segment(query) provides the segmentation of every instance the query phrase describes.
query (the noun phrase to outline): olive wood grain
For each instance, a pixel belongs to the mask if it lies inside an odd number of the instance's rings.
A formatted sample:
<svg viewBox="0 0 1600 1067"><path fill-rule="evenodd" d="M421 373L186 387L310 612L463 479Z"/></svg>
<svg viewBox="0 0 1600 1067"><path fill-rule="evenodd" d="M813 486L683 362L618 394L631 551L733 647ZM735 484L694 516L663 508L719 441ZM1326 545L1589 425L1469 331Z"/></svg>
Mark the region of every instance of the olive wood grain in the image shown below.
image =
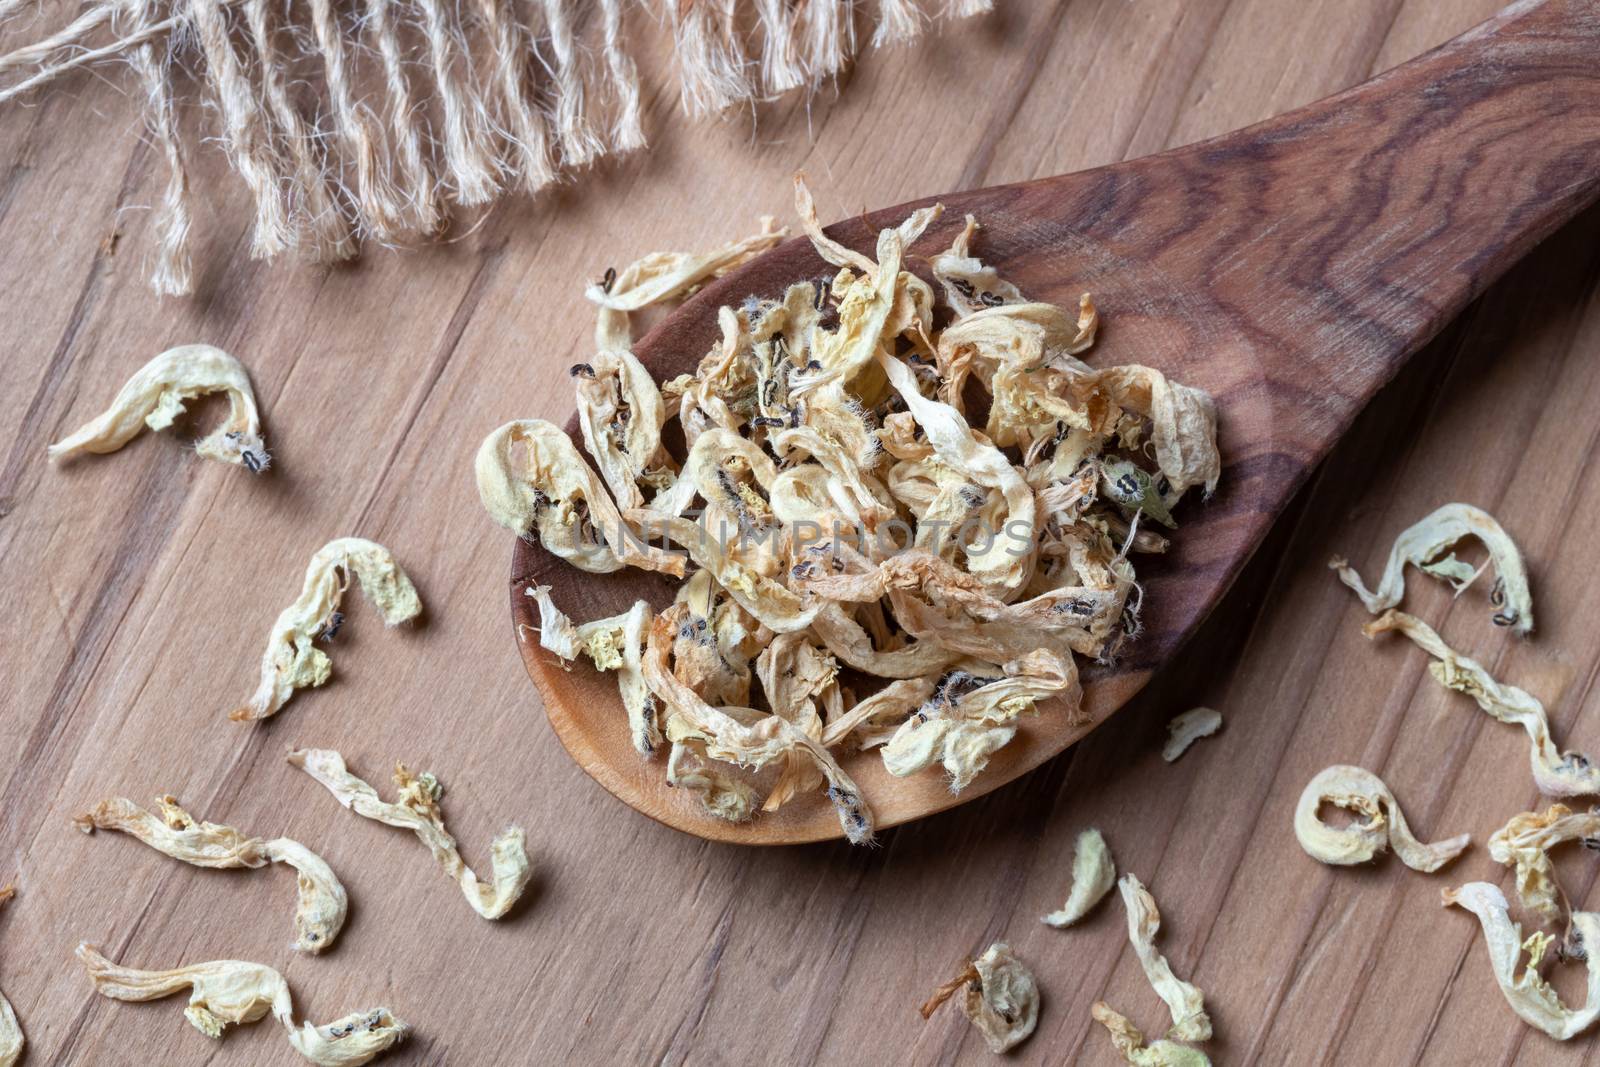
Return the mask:
<svg viewBox="0 0 1600 1067"><path fill-rule="evenodd" d="M1171 553L1137 560L1145 591L1144 632L1115 668L1085 668L1087 726L1068 726L1059 706L1045 705L960 796L951 795L938 771L892 781L875 752L845 758L884 828L945 809L1007 783L1065 749L1131 699L1212 609L1285 505L1375 392L1478 293L1536 244L1600 196L1600 4L1578 0L1522 2L1438 49L1355 88L1233 134L1144 158L1040 181L956 193L889 208L829 228L837 240L870 252L876 231L936 198L947 210L909 259L944 246L969 212L983 223L975 251L1033 299L1068 305L1092 291L1104 322L1094 361L1145 363L1215 396L1221 416L1222 486L1210 501L1184 504ZM599 577L574 570L532 543L516 543L510 590L514 636L558 736L579 765L619 799L668 825L709 839L754 844L803 842L841 836L831 805L813 796L739 826L709 818L667 786L661 759L644 761L632 750L613 680L580 663L567 670L522 628L537 623L527 586L551 584L557 602L581 620L620 612L641 595L660 607L671 600L672 583L632 571ZM635 350L659 381L691 369L716 340L715 308L828 271L806 241L797 238L706 288L642 339Z"/></svg>

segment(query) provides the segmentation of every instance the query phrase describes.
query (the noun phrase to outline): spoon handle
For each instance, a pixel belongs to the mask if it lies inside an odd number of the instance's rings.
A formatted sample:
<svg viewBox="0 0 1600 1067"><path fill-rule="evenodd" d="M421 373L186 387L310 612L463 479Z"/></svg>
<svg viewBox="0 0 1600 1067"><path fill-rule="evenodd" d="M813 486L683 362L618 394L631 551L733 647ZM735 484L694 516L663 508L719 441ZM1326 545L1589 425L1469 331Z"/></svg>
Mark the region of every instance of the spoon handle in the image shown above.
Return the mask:
<svg viewBox="0 0 1600 1067"><path fill-rule="evenodd" d="M1273 418L1250 432L1267 434L1292 468L1309 469L1399 366L1533 246L1600 197L1600 0L1524 0L1428 54L1343 93L1223 137L1096 171L1043 180L1058 241L1087 241L1109 253L1146 262L1183 289L1207 293L1200 333L1210 354L1265 372Z"/></svg>

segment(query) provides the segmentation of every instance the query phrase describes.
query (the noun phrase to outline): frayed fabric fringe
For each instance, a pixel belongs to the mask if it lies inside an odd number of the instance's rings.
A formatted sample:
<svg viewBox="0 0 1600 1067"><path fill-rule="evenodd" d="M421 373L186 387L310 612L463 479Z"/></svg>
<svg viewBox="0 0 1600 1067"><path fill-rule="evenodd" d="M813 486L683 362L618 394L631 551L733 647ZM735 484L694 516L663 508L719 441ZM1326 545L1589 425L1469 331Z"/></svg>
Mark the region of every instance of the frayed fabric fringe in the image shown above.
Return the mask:
<svg viewBox="0 0 1600 1067"><path fill-rule="evenodd" d="M132 67L151 140L166 162L166 184L156 207L151 285L162 296L192 291L190 150L197 139L215 139L252 196L251 256L267 259L292 249L317 261L351 259L364 239L388 245L436 236L447 226L450 205L484 205L513 190L531 193L598 160L645 147L640 78L629 48L638 35L666 25L674 42L683 110L690 116L712 115L794 91L814 92L850 64L862 39L875 47L912 42L937 22L985 14L992 0L342 0L94 0L59 30L35 32L33 41L0 54L0 104L26 96L80 67L119 61ZM0 42L46 21L27 0L0 0ZM214 129L190 128L183 118L198 101Z"/></svg>

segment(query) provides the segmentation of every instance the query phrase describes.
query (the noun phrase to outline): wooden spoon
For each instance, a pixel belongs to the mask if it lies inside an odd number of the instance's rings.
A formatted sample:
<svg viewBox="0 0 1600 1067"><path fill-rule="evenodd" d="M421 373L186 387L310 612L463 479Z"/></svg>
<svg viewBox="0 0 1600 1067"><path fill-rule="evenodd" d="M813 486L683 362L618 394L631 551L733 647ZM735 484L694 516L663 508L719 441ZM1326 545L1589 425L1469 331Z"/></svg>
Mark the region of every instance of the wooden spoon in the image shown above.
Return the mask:
<svg viewBox="0 0 1600 1067"><path fill-rule="evenodd" d="M1600 4L1590 0L1527 0L1438 49L1365 84L1243 131L1153 156L1034 182L955 193L879 211L829 228L831 236L871 255L876 232L937 198L946 213L908 258L944 247L967 213L983 223L974 251L1032 299L1072 307L1085 290L1093 293L1105 323L1093 361L1146 363L1215 396L1221 415L1222 486L1209 503L1185 502L1171 553L1137 560L1145 591L1144 631L1115 669L1085 668L1086 725L1069 725L1060 705L1042 707L960 796L951 795L939 770L894 780L875 751L844 758L883 828L940 811L993 790L1064 750L1134 696L1216 604L1290 498L1378 389L1461 309L1533 246L1600 196ZM714 819L666 784L662 757L644 761L631 747L614 680L582 662L567 670L531 637L517 642L557 735L581 767L625 803L673 827L711 840L755 844L807 842L842 836L832 805L816 793L740 825ZM716 310L752 294L777 297L789 283L831 273L803 238L787 242L697 294L640 341L635 351L659 381L693 369L717 339ZM669 604L676 584L632 569L603 577L577 571L534 544L516 542L510 591L515 636L538 622L528 586L550 584L556 601L580 620L619 613L643 596L659 608Z"/></svg>

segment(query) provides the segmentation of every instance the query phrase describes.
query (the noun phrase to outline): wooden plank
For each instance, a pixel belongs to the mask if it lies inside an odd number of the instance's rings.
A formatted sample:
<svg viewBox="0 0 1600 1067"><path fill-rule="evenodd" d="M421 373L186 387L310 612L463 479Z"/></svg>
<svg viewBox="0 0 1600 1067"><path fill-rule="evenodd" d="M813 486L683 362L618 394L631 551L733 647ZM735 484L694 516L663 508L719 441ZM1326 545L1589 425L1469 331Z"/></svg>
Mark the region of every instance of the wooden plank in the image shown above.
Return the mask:
<svg viewBox="0 0 1600 1067"><path fill-rule="evenodd" d="M1185 657L1114 724L1039 772L955 812L895 831L871 852L836 846L753 852L705 845L635 817L573 768L548 731L500 614L509 545L478 509L469 470L476 441L505 418L570 412L566 367L589 343L581 281L648 249L714 244L764 212L787 217L787 175L806 168L829 217L951 188L1051 174L1226 131L1352 83L1437 43L1491 12L1495 3L1078 0L1006 5L990 25L866 60L838 96L771 106L754 135L746 118L688 127L669 93L648 101L655 148L538 203L508 202L451 244L332 269L248 261L241 190L212 150L199 154L197 183L224 193L199 212L201 262L219 269L194 300L156 302L143 287L150 203L160 170L126 101L87 77L0 116L0 344L0 546L8 617L0 739L12 754L0 816L0 879L16 878L20 896L0 920L0 977L41 1063L299 1063L270 1026L243 1028L217 1050L181 1021L177 1004L126 1007L92 997L69 952L83 938L138 966L234 955L280 966L312 1018L385 1002L417 1027L416 1039L384 1062L954 1062L988 1055L955 1011L923 1024L912 1009L968 953L1004 936L1036 967L1047 1004L1018 1062L1116 1063L1087 1006L1101 996L1157 1032L1164 1015L1128 949L1115 902L1067 934L1035 922L1065 894L1074 834L1095 823L1163 905L1166 953L1205 989L1218 1024L1219 1063L1579 1062L1594 1057L1589 1039L1559 1047L1515 1022L1493 985L1475 922L1436 905L1439 887L1499 874L1481 844L1510 814L1535 805L1523 738L1433 685L1415 649L1360 638L1361 609L1322 567L1335 550L1373 568L1395 532L1440 501L1465 498L1499 512L1530 554L1541 631L1519 646L1486 627L1477 589L1455 602L1424 587L1412 604L1503 675L1549 700L1561 742L1593 750L1600 637L1583 620L1598 591L1586 557L1600 505L1594 470L1599 215L1560 234L1427 350L1361 422ZM117 455L51 470L43 445L97 410L129 371L169 343L218 342L248 362L265 406L278 467L261 480L197 461L167 436L146 436ZM335 652L335 681L255 729L226 722L224 712L251 691L262 636L317 545L344 532L374 537L397 550L429 605L423 626L388 633L358 604ZM344 940L324 959L290 954L287 874L191 871L116 835L78 836L67 819L103 796L168 792L206 818L300 838L334 863L355 902ZM526 905L497 927L472 916L408 836L354 818L281 758L297 744L337 747L375 781L395 758L436 770L448 787L447 814L471 862L506 821L527 825L538 879ZM1383 773L1424 837L1471 830L1476 847L1442 875L1419 876L1389 859L1361 872L1318 867L1292 842L1289 811L1311 773L1344 759ZM1166 718L1199 701L1224 709L1227 726L1170 767L1156 756ZM1566 858L1574 899L1594 900L1588 855Z"/></svg>

